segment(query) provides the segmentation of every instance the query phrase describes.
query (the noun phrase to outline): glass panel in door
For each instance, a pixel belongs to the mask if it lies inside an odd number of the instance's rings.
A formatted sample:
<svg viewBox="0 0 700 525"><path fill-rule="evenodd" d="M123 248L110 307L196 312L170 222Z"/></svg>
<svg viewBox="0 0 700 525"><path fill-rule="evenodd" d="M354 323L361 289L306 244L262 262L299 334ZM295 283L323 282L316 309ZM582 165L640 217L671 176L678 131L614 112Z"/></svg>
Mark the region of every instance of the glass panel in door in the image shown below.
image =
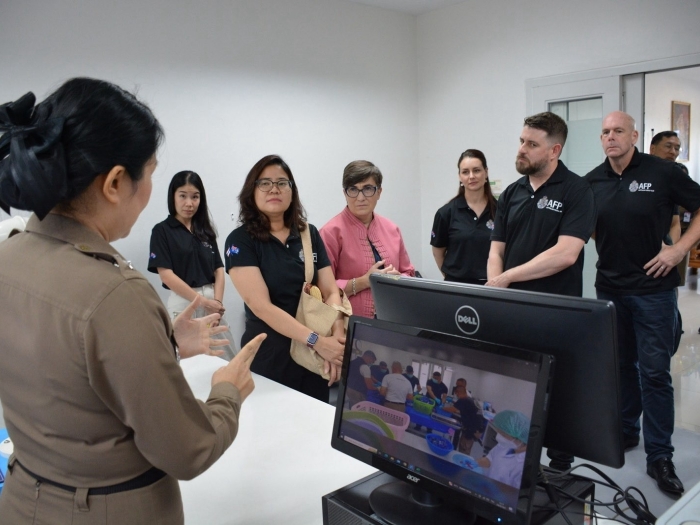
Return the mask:
<svg viewBox="0 0 700 525"><path fill-rule="evenodd" d="M591 98L550 102L548 109L562 118L567 122L568 130L568 137L560 158L569 169L581 176L585 175L604 160L604 155L601 147L600 138L603 115L603 97L593 97ZM595 298L595 266L598 259L594 241L590 240L584 248L583 296Z"/></svg>

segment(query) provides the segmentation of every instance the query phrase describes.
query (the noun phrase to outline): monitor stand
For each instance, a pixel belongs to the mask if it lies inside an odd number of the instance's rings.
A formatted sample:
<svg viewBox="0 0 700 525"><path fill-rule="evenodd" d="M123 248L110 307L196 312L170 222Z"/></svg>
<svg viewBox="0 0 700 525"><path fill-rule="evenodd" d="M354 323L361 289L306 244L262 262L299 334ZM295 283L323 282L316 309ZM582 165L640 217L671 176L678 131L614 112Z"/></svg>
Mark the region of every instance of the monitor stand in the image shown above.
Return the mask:
<svg viewBox="0 0 700 525"><path fill-rule="evenodd" d="M459 513L456 519L452 514L437 514L441 509L455 512L454 507L445 504L435 506L434 502L422 503L418 501L425 497L419 493L417 498L413 491L413 487L385 473L378 472L324 496L322 500L324 525L338 525L351 523L355 525L378 525L397 524L422 525L431 524L474 523L466 509L456 509ZM400 515L391 514L398 511ZM407 517L409 521L401 521ZM408 512L402 512L402 507ZM373 506L378 505L378 509Z"/></svg>
<svg viewBox="0 0 700 525"><path fill-rule="evenodd" d="M396 478L381 472L377 472L322 497L323 525L387 525L387 522L378 516L370 505L371 494L379 487L396 482ZM578 497L576 500L567 501L562 497L558 498L561 506L565 509L571 523L590 523L590 510L584 505L583 500L594 501L594 486L590 481L570 474L564 479L550 482ZM538 487L534 495L531 525L560 525L566 522L553 507L544 489ZM434 523L445 525L454 523L448 520L442 521L426 521L422 518L418 518L418 524L423 525ZM476 525L486 525L491 523L478 516ZM404 499L400 504L406 504Z"/></svg>
<svg viewBox="0 0 700 525"><path fill-rule="evenodd" d="M369 504L375 514L393 525L424 525L430 523L440 524L471 525L475 522L476 516L464 509L451 506L435 496L419 488L402 481L394 481L377 487L370 493Z"/></svg>

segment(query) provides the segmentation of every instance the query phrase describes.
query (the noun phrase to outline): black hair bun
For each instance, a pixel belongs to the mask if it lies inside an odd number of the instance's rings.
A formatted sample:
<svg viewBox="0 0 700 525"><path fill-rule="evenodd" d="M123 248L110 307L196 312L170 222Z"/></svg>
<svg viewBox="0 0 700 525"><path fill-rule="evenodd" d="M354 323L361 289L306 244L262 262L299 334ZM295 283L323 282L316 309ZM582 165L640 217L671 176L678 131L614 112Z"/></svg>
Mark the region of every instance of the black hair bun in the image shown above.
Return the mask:
<svg viewBox="0 0 700 525"><path fill-rule="evenodd" d="M34 94L29 92L17 100L0 106L0 131L4 133L0 137L0 207L8 213L10 207L34 211L41 220L67 194L66 170L62 144L60 140L65 119L61 118L37 119Z"/></svg>

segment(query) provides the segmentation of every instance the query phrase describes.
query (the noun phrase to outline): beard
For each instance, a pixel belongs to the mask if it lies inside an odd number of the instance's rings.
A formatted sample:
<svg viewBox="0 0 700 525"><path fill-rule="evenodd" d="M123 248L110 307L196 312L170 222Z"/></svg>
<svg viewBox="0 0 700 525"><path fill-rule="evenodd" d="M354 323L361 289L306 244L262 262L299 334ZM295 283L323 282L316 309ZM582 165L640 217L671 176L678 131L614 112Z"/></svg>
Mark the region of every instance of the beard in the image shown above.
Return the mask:
<svg viewBox="0 0 700 525"><path fill-rule="evenodd" d="M528 176L536 174L544 169L547 165L547 160L545 159L539 162L535 163L530 162L523 158L517 156L515 166L516 164L516 169L520 174Z"/></svg>

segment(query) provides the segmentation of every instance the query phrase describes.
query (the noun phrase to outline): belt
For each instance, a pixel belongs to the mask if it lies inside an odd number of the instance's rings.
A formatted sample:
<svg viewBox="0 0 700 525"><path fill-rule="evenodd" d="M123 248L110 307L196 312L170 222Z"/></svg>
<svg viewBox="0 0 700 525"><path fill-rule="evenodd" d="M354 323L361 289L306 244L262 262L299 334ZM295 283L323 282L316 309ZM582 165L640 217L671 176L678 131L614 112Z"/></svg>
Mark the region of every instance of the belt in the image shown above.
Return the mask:
<svg viewBox="0 0 700 525"><path fill-rule="evenodd" d="M103 495L113 494L142 488L150 485L162 479L167 474L156 467L153 467L142 474L124 482L108 486L88 489L88 496ZM29 475L39 482L48 484L68 492L76 493L77 488L49 480L34 473L28 469L18 461L14 462L19 466Z"/></svg>

